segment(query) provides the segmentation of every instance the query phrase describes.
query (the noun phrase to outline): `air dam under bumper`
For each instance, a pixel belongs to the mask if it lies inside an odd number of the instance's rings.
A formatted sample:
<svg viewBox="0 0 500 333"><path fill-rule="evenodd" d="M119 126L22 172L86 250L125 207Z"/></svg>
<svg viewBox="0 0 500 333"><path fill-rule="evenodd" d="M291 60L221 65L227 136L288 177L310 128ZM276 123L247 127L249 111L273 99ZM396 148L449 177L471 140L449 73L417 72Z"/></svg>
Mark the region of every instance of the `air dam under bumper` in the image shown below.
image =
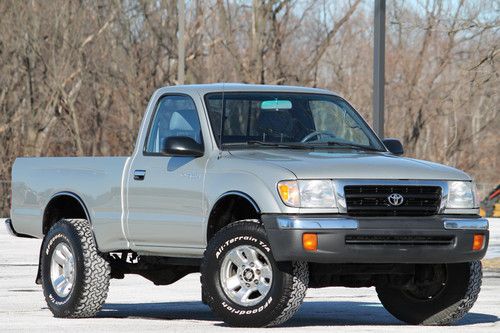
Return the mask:
<svg viewBox="0 0 500 333"><path fill-rule="evenodd" d="M285 215L263 214L262 219L265 226L274 256L277 261L304 261L322 263L448 263L473 261L482 259L486 252L489 238L488 221L477 216L464 217L450 216L416 217L354 217L339 215ZM305 251L302 245L302 237L303 233L316 233L318 237L318 251ZM473 240L476 234L484 235L484 244L482 250L472 250Z"/></svg>

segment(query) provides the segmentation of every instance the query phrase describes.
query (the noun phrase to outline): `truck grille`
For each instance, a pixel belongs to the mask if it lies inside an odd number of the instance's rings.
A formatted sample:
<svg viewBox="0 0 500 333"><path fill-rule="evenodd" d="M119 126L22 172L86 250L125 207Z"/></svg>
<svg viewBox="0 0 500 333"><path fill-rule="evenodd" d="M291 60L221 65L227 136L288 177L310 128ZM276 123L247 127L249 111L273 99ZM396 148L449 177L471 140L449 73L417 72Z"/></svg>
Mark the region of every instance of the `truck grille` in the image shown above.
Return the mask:
<svg viewBox="0 0 500 333"><path fill-rule="evenodd" d="M412 186L386 185L382 186L376 185L346 185L344 189L348 214L356 216L428 216L436 214L439 209L441 201L441 187L437 186ZM398 205L394 205L389 202L389 196L392 194L398 194L402 196L402 202Z"/></svg>

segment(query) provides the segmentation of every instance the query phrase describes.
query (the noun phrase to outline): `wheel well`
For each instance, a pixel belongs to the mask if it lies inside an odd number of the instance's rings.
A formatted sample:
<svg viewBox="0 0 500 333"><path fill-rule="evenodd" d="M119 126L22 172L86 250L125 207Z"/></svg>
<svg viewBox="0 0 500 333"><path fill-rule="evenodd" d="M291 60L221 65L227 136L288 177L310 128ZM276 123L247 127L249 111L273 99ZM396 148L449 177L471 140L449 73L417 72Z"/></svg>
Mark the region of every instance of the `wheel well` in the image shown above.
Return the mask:
<svg viewBox="0 0 500 333"><path fill-rule="evenodd" d="M60 195L50 200L45 209L43 217L43 221L42 228L43 234L46 234L52 226L54 224L58 221L63 218L74 218L89 219L85 208L82 202L78 198L68 194L66 195Z"/></svg>
<svg viewBox="0 0 500 333"><path fill-rule="evenodd" d="M260 216L260 211L256 204L249 198L247 198L239 194L230 194L218 200L216 204L213 207L209 217L207 229L207 241L211 239L220 229L229 224L236 221L246 219L258 219Z"/></svg>

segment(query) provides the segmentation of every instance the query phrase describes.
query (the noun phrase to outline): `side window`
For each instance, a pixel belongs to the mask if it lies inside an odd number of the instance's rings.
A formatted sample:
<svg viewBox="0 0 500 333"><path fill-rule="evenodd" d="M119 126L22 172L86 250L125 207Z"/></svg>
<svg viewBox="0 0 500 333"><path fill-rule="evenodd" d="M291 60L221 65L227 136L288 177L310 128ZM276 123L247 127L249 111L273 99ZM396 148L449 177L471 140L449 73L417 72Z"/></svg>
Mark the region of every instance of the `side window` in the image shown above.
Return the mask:
<svg viewBox="0 0 500 333"><path fill-rule="evenodd" d="M159 100L150 129L145 152L150 153L158 153L162 152L163 146L166 139L173 136L181 136L193 138L197 143L202 144L202 138L200 124L197 111L193 100L187 96L164 96Z"/></svg>

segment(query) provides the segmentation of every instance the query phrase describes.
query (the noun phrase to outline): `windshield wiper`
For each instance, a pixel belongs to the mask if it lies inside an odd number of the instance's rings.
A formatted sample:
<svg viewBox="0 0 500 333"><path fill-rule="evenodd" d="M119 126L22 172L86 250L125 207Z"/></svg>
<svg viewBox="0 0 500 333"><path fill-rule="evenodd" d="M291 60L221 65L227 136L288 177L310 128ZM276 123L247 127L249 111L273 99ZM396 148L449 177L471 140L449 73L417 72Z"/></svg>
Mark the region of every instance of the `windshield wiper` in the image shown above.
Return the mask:
<svg viewBox="0 0 500 333"><path fill-rule="evenodd" d="M331 141L320 143L287 143L273 142L269 142L254 140L244 142L236 143L229 143L223 144L223 147L251 146L255 146L274 147L279 148L300 149L304 149L308 150L313 149L323 148L325 144L328 146L337 146L341 148L352 148L360 150L376 151L380 152L384 151L379 149L371 147L360 145L348 143L339 142L335 141Z"/></svg>
<svg viewBox="0 0 500 333"><path fill-rule="evenodd" d="M375 151L382 152L383 150L372 147L361 145L356 144L352 143L347 143L335 141L327 141L329 142L324 142L329 146L335 146L348 148L352 148L362 150Z"/></svg>
<svg viewBox="0 0 500 333"><path fill-rule="evenodd" d="M275 147L280 148L301 149L313 149L315 148L310 145L298 144L290 143L268 142L263 141L252 140L248 141L239 143L235 143L223 144L223 146L233 147L236 146L256 146Z"/></svg>

